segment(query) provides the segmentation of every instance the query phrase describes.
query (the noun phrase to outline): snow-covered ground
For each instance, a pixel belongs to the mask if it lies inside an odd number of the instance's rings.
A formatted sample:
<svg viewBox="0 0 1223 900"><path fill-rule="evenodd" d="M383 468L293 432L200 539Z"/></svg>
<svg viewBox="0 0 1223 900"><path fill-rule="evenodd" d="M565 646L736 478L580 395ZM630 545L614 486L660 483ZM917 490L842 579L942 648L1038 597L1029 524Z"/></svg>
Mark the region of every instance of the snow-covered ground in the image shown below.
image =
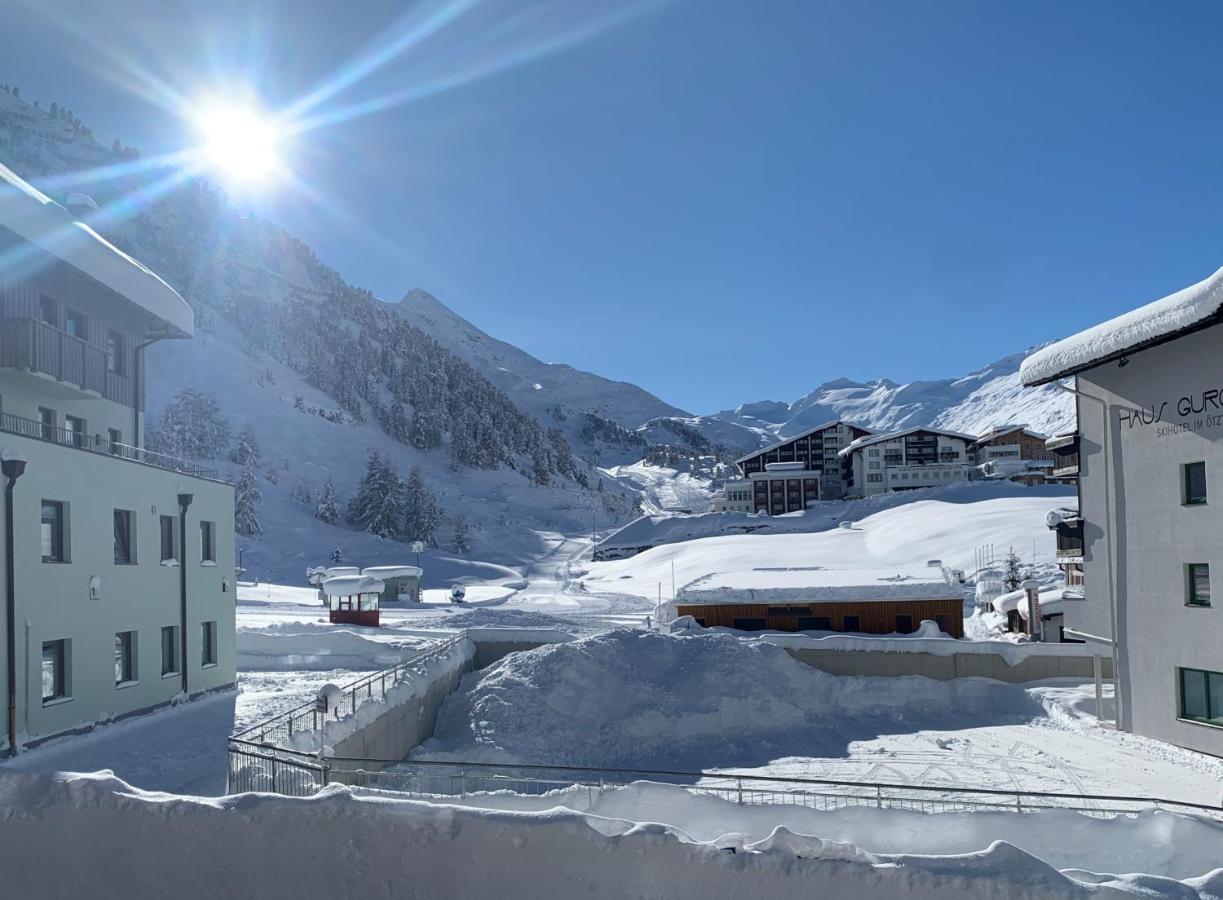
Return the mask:
<svg viewBox="0 0 1223 900"><path fill-rule="evenodd" d="M650 465L643 461L628 465L621 465L602 470L609 477L629 484L640 493L640 501L645 514L650 515L673 514L678 512L699 513L707 512L711 507L713 491L709 480L667 467Z"/></svg>

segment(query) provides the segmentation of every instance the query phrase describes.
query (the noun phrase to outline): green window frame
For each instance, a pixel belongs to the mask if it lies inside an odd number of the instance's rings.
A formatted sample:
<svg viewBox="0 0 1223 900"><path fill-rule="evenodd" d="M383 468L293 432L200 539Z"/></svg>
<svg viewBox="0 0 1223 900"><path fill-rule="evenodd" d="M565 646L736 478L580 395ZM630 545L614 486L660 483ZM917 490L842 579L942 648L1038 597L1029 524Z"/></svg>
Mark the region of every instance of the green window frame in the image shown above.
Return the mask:
<svg viewBox="0 0 1223 900"><path fill-rule="evenodd" d="M1183 464L1182 469L1182 504L1186 506L1206 505L1207 501L1207 490L1205 461L1199 461Z"/></svg>
<svg viewBox="0 0 1223 900"><path fill-rule="evenodd" d="M1190 563L1185 566L1186 578L1186 605L1196 607L1211 607L1209 564L1203 563Z"/></svg>
<svg viewBox="0 0 1223 900"><path fill-rule="evenodd" d="M1189 668L1178 668L1179 710L1179 718L1217 726L1223 726L1223 673Z"/></svg>

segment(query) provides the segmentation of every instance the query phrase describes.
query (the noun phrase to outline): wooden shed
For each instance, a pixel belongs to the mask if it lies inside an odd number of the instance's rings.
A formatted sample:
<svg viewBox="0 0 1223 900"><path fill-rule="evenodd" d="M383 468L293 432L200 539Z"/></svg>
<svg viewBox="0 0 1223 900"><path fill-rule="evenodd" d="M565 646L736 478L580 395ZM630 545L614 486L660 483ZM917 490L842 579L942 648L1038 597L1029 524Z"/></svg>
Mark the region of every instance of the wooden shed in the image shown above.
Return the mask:
<svg viewBox="0 0 1223 900"><path fill-rule="evenodd" d="M827 631L873 634L912 633L926 620L935 622L943 633L958 638L963 636L964 604L962 590L942 567L910 567L879 569L834 569L809 567L780 569L763 569L711 574L683 588L673 604L676 616L691 616L703 627L724 627L747 631Z"/></svg>

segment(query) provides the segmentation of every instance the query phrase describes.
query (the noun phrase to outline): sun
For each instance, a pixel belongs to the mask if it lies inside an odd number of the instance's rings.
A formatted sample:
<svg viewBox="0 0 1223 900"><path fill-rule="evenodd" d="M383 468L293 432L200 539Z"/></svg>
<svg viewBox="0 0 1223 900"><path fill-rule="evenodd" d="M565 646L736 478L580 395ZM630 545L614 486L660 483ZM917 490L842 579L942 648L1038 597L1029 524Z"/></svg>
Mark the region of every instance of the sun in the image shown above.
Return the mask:
<svg viewBox="0 0 1223 900"><path fill-rule="evenodd" d="M203 108L195 117L195 126L200 138L202 156L209 166L225 176L243 182L252 182L273 177L283 169L280 154L280 136L269 115L251 107L232 105L212 105Z"/></svg>

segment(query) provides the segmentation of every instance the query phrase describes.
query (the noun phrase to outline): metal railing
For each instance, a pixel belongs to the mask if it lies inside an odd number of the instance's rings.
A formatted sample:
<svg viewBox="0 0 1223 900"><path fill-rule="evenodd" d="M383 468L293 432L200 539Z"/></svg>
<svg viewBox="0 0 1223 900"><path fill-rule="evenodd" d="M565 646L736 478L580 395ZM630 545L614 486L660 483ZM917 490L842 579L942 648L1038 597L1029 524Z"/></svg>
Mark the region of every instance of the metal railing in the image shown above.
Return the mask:
<svg viewBox="0 0 1223 900"><path fill-rule="evenodd" d="M8 413L0 413L0 431L50 443L107 456L214 481L222 481L217 470L201 466L183 459L105 439L97 434L91 435L72 429L67 429Z"/></svg>
<svg viewBox="0 0 1223 900"><path fill-rule="evenodd" d="M917 811L930 813L980 811L1032 813L1050 810L1074 811L1094 817L1110 817L1156 809L1208 816L1223 821L1223 807L1156 797L1076 793L947 785L904 784L842 779L806 778L696 771L639 770L412 760L383 760L328 757L322 761L302 752L280 751L276 754L230 747L230 791L261 790L296 796L310 795L328 784L342 784L356 789L419 798L442 799L478 798L505 791L520 796L543 796L554 792L585 793L591 801L604 792L629 787L665 786L742 805L797 806L823 811L860 807Z"/></svg>
<svg viewBox="0 0 1223 900"><path fill-rule="evenodd" d="M319 731L328 719L340 719L352 714L364 703L382 699L388 691L411 677L417 666L425 660L442 655L454 649L462 641L466 639L464 634L458 634L445 640L431 644L419 652L389 668L364 677L341 687L340 700L324 713L313 700L237 732L230 737L231 747L236 744L275 750L291 750L288 745L296 735Z"/></svg>

